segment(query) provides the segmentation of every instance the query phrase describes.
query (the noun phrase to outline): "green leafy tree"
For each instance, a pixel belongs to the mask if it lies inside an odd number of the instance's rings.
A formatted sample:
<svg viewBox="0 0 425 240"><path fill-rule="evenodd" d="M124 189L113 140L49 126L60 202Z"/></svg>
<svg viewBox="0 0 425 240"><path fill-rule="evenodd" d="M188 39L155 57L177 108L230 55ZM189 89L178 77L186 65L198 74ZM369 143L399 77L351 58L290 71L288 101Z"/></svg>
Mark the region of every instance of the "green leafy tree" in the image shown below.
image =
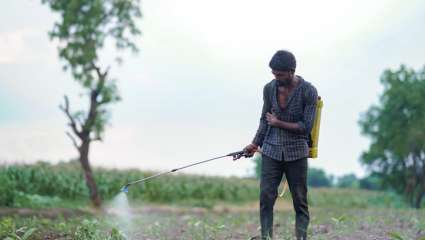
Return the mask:
<svg viewBox="0 0 425 240"><path fill-rule="evenodd" d="M337 187L346 188L358 188L359 186L359 182L357 178L354 174L347 174L337 178Z"/></svg>
<svg viewBox="0 0 425 240"><path fill-rule="evenodd" d="M95 206L101 206L101 201L89 162L89 153L91 141L101 141L107 123L110 115L107 106L120 100L115 82L108 74L109 67L102 67L99 60L99 52L104 46L106 40L110 39L118 49L131 49L134 53L138 50L134 42L134 38L141 33L136 26L136 20L141 17L139 0L42 0L42 4L47 4L52 11L60 15L49 35L52 40L58 40L59 44L58 50L60 58L64 61L64 70L69 69L76 81L81 85L89 99L89 103L86 110L71 111L68 96L64 96L64 103L59 107L67 115L71 132L67 132L79 154L79 160L84 171L85 178L90 194L90 198ZM116 60L121 63L120 58Z"/></svg>
<svg viewBox="0 0 425 240"><path fill-rule="evenodd" d="M359 180L359 186L361 189L374 190L381 190L385 189L382 186L382 180L379 173L373 173L360 179Z"/></svg>
<svg viewBox="0 0 425 240"><path fill-rule="evenodd" d="M425 75L425 66L421 71L416 71L409 69L402 65L398 70L385 70L381 78L381 82L384 87L384 91L379 100L379 104L371 106L365 114L363 114L359 122L363 134L371 139L371 144L368 150L363 153L360 160L373 172L380 173L384 184L393 188L398 192L404 195L411 205L420 209L422 200L425 194Z"/></svg>
<svg viewBox="0 0 425 240"><path fill-rule="evenodd" d="M308 171L308 185L314 187L330 187L332 184L331 179L327 177L325 172L323 171L325 170L314 168L309 168Z"/></svg>

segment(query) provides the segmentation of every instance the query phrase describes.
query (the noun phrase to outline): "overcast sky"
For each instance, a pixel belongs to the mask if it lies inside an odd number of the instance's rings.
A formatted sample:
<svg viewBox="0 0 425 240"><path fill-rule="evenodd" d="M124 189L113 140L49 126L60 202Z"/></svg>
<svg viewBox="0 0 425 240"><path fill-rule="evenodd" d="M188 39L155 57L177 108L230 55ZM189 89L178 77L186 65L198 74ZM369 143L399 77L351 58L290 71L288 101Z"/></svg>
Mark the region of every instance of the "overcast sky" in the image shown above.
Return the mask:
<svg viewBox="0 0 425 240"><path fill-rule="evenodd" d="M329 174L340 175L353 172L362 177L367 170L359 164L359 156L368 146L369 140L362 136L357 123L361 113L376 102L382 90L379 80L382 71L388 68L398 68L402 63L419 70L425 63L425 0L338 1L251 1L233 0L195 1L147 0L142 2L143 18L139 25L143 33L136 41L141 51L137 55L125 54L122 67L112 63L117 51L108 46L102 53L102 64L111 66L110 76L118 79L118 84L123 100L113 106L111 124L107 129L104 142L93 145L90 157L94 165L112 167L136 167L141 169L166 170L241 149L251 141L257 129L262 102L262 87L273 78L267 63L277 49L289 49L296 55L298 63L297 73L315 85L324 100L318 159L310 160L311 166L322 168ZM67 120L58 108L65 93L70 96L72 109L86 106L86 99L80 99L82 90L67 72L62 71L55 44L49 40L47 34L57 17L37 0L15 0L0 2L0 163L32 162L40 159L55 162L76 157L76 151L65 134ZM228 158L183 170L190 173L245 176L253 172L252 162L246 158L234 163Z"/></svg>

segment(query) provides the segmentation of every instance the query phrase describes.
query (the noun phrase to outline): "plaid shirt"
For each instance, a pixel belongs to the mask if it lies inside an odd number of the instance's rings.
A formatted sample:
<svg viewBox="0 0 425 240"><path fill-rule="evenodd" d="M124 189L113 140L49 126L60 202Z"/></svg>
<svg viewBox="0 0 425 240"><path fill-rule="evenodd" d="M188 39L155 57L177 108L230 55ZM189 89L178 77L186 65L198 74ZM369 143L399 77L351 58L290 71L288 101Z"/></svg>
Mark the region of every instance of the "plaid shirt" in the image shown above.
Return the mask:
<svg viewBox="0 0 425 240"><path fill-rule="evenodd" d="M314 121L316 104L318 97L317 90L312 84L297 76L301 80L297 86L288 97L286 106L283 110L279 105L277 97L277 89L276 80L273 80L264 86L263 95L264 102L258 130L252 142L262 148L262 153L271 158L281 161L293 161L299 159L308 157L309 149L308 143L310 134ZM279 120L299 124L300 130L296 131L269 126L266 120L266 112L274 112Z"/></svg>

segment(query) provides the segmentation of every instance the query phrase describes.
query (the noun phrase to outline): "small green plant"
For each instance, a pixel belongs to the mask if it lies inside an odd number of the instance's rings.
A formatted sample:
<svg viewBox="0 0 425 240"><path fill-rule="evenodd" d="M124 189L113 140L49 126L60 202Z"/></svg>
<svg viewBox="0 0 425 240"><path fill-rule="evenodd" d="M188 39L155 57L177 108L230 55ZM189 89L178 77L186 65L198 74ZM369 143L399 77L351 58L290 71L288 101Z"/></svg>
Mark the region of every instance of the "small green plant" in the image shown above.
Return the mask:
<svg viewBox="0 0 425 240"><path fill-rule="evenodd" d="M0 239L6 238L10 233L15 232L15 225L12 219L8 217L4 218L2 218L0 222Z"/></svg>
<svg viewBox="0 0 425 240"><path fill-rule="evenodd" d="M102 239L100 235L100 233L98 229L98 222L95 220L90 220L84 219L81 224L82 225L78 226L75 232L74 236L75 240L85 240L89 239L94 240Z"/></svg>
<svg viewBox="0 0 425 240"><path fill-rule="evenodd" d="M346 219L347 221L347 217L344 215L342 215L336 218L332 217L331 220L335 222L337 224L339 224L345 221Z"/></svg>
<svg viewBox="0 0 425 240"><path fill-rule="evenodd" d="M114 228L111 229L111 231L110 235L107 240L126 240L127 238L125 234L121 231L114 227Z"/></svg>
<svg viewBox="0 0 425 240"><path fill-rule="evenodd" d="M13 233L11 233L9 237L6 238L6 240L12 239L15 240L26 240L31 238L32 234L38 229L34 228L22 227L18 229Z"/></svg>
<svg viewBox="0 0 425 240"><path fill-rule="evenodd" d="M391 238L393 240L404 240L404 239L399 233L395 232L389 232L388 234Z"/></svg>
<svg viewBox="0 0 425 240"><path fill-rule="evenodd" d="M25 240L30 239L30 238L37 229L25 226L16 229L16 226L12 218L2 218L0 222L0 238L4 240Z"/></svg>

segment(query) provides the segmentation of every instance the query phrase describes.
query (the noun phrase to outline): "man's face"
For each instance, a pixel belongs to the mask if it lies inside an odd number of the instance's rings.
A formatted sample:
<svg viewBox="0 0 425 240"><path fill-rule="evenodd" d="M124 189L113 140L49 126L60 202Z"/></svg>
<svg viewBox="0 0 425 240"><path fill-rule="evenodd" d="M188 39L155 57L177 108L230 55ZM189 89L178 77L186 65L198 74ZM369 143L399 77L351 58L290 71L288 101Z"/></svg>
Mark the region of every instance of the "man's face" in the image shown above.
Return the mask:
<svg viewBox="0 0 425 240"><path fill-rule="evenodd" d="M291 85L293 79L293 75L294 75L292 71L282 71L272 70L272 73L277 81L278 86L290 86L290 83Z"/></svg>

